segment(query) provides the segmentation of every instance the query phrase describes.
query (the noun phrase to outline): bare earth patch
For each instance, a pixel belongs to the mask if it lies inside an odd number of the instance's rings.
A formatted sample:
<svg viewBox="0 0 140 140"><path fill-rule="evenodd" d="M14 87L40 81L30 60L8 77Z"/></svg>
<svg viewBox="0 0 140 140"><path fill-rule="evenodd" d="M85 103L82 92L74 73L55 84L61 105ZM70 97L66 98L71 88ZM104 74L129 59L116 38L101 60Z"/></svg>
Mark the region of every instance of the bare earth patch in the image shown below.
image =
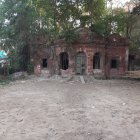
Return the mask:
<svg viewBox="0 0 140 140"><path fill-rule="evenodd" d="M96 80L92 83L86 84L67 82L61 82L54 80L42 80L38 78L26 80L24 81L20 80L10 84L9 86L0 87L0 140L140 140L140 82L123 80Z"/></svg>

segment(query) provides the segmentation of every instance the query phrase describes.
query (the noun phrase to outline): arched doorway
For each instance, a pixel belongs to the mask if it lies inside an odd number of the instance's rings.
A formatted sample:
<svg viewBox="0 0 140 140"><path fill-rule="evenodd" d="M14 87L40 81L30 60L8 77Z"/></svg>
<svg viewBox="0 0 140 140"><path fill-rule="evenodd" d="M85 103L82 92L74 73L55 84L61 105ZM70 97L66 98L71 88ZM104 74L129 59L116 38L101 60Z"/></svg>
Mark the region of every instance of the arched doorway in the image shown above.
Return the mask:
<svg viewBox="0 0 140 140"><path fill-rule="evenodd" d="M100 69L100 54L99 53L95 53L95 55L93 57L93 69Z"/></svg>
<svg viewBox="0 0 140 140"><path fill-rule="evenodd" d="M76 74L85 74L86 70L86 56L84 52L79 52L81 53L77 53L76 58Z"/></svg>
<svg viewBox="0 0 140 140"><path fill-rule="evenodd" d="M62 52L60 55L60 68L64 70L67 70L69 66L69 62L68 53L66 52Z"/></svg>

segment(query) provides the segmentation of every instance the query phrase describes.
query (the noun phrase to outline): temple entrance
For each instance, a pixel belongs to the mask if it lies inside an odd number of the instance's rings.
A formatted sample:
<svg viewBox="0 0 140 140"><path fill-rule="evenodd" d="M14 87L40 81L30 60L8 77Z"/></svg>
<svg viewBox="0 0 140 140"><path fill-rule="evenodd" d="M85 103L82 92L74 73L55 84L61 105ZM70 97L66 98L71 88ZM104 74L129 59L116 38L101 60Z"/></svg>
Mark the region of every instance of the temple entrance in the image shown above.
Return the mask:
<svg viewBox="0 0 140 140"><path fill-rule="evenodd" d="M69 66L69 58L68 53L64 52L63 51L60 55L60 68L64 70L67 70Z"/></svg>
<svg viewBox="0 0 140 140"><path fill-rule="evenodd" d="M79 53L77 53L76 58L76 74L85 74L86 70L86 57L85 53L81 52Z"/></svg>

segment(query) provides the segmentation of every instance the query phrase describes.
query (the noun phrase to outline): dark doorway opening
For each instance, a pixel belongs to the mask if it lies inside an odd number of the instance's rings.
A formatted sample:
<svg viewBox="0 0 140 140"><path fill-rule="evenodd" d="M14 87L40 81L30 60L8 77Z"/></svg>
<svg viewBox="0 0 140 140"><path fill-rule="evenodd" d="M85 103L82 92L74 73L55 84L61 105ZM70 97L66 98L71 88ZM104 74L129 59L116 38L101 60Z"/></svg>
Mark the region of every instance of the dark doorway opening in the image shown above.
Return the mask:
<svg viewBox="0 0 140 140"><path fill-rule="evenodd" d="M48 62L46 58L44 59L42 59L42 66L43 68L47 68L48 66Z"/></svg>
<svg viewBox="0 0 140 140"><path fill-rule="evenodd" d="M116 59L112 59L111 62L111 68L116 69L118 68L118 60Z"/></svg>
<svg viewBox="0 0 140 140"><path fill-rule="evenodd" d="M69 62L68 53L64 52L60 54L60 68L64 70L67 70L69 66Z"/></svg>
<svg viewBox="0 0 140 140"><path fill-rule="evenodd" d="M130 71L134 71L135 69L135 55L129 55L129 67L128 67Z"/></svg>
<svg viewBox="0 0 140 140"><path fill-rule="evenodd" d="M100 54L99 53L95 53L95 55L93 57L93 69L100 69Z"/></svg>

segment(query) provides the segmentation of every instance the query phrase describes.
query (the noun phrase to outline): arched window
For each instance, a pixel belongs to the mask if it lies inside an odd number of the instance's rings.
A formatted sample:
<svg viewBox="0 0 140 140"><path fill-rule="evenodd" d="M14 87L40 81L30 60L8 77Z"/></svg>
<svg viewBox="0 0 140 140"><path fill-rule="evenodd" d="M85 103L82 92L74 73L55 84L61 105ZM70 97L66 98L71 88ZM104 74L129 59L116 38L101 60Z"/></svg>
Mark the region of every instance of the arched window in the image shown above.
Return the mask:
<svg viewBox="0 0 140 140"><path fill-rule="evenodd" d="M100 69L100 54L99 53L95 53L95 55L93 57L93 69Z"/></svg>
<svg viewBox="0 0 140 140"><path fill-rule="evenodd" d="M68 69L69 65L69 62L68 53L64 52L60 54L60 68L64 70Z"/></svg>

